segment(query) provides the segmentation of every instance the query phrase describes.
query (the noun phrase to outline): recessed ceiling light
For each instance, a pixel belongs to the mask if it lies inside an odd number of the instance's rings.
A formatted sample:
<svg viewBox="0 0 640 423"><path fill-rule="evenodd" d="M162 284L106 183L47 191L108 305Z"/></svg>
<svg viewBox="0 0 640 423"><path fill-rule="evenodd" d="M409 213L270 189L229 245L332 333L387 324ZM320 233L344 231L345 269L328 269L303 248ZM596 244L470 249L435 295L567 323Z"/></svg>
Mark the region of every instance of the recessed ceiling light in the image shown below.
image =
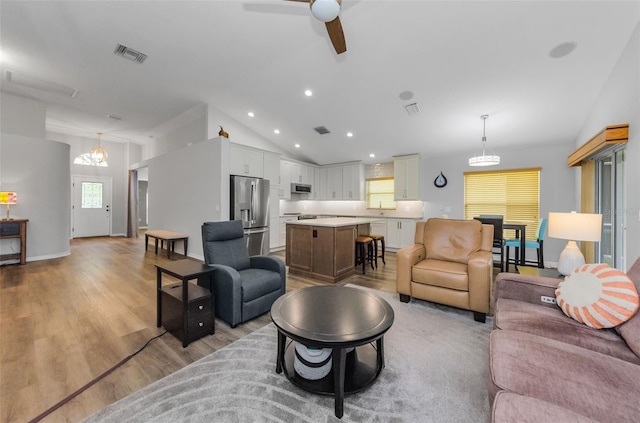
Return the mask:
<svg viewBox="0 0 640 423"><path fill-rule="evenodd" d="M300 148L300 144L296 144L298 143L294 144L295 149L296 148Z"/></svg>
<svg viewBox="0 0 640 423"><path fill-rule="evenodd" d="M345 135L348 137L353 137L353 133L351 132L349 132Z"/></svg>
<svg viewBox="0 0 640 423"><path fill-rule="evenodd" d="M307 89L308 90L305 90L304 94L309 97L313 95L312 91Z"/></svg>
<svg viewBox="0 0 640 423"><path fill-rule="evenodd" d="M280 130L278 129L274 129L274 133L276 134L280 134Z"/></svg>
<svg viewBox="0 0 640 423"><path fill-rule="evenodd" d="M374 155L376 154L373 153L369 154L370 159L371 158L374 158L376 156Z"/></svg>
<svg viewBox="0 0 640 423"><path fill-rule="evenodd" d="M254 117L256 115L252 112L248 112L248 116L250 117Z"/></svg>

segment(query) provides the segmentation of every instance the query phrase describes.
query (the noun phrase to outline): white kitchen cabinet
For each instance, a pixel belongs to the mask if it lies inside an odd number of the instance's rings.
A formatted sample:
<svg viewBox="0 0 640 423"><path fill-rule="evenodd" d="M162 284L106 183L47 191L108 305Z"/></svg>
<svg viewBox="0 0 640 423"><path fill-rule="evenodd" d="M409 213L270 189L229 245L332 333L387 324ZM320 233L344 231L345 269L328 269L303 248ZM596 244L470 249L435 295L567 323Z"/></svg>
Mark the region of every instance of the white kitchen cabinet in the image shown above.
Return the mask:
<svg viewBox="0 0 640 423"><path fill-rule="evenodd" d="M230 145L230 174L235 175L257 177L264 177L264 166L263 162L264 156L262 152L249 148L233 144Z"/></svg>
<svg viewBox="0 0 640 423"><path fill-rule="evenodd" d="M282 160L280 162L280 176L279 199L291 199L291 162Z"/></svg>
<svg viewBox="0 0 640 423"><path fill-rule="evenodd" d="M310 185L313 184L314 174L314 167L303 164L294 162L291 162L290 167L290 183L297 183L306 184Z"/></svg>
<svg viewBox="0 0 640 423"><path fill-rule="evenodd" d="M385 240L387 248L395 249L399 249L406 246L412 245L414 240L416 224L416 220L412 219L387 219L386 234Z"/></svg>
<svg viewBox="0 0 640 423"><path fill-rule="evenodd" d="M343 200L343 166L330 166L325 169L327 169L327 175L326 200Z"/></svg>
<svg viewBox="0 0 640 423"><path fill-rule="evenodd" d="M281 248L286 246L286 224L287 222L296 221L297 217L296 216L290 217L292 216L289 216L285 217L280 217L279 221L280 223L279 239L279 243L278 248Z"/></svg>
<svg viewBox="0 0 640 423"><path fill-rule="evenodd" d="M364 165L360 164L342 165L342 200L355 200L357 201L364 200Z"/></svg>
<svg viewBox="0 0 640 423"><path fill-rule="evenodd" d="M370 223L370 233L374 234L378 234L381 235L385 237L385 245L388 243L386 242L387 234L386 236L387 230L387 220L385 219L380 219L376 220L372 220Z"/></svg>
<svg viewBox="0 0 640 423"><path fill-rule="evenodd" d="M397 201L416 200L420 200L420 155L411 155L409 156L402 156L394 157L394 199Z"/></svg>
<svg viewBox="0 0 640 423"><path fill-rule="evenodd" d="M270 186L280 186L280 156L276 154L263 153L263 167L264 179L268 179L270 182ZM277 199L278 196L271 195L271 198Z"/></svg>

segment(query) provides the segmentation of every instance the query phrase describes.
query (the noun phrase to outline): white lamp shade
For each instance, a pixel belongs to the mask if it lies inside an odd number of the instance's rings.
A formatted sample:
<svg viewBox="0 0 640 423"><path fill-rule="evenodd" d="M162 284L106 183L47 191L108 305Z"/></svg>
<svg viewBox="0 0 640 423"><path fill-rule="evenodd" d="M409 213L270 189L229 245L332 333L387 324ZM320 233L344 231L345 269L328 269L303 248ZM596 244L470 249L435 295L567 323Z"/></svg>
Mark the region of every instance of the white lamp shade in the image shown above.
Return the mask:
<svg viewBox="0 0 640 423"><path fill-rule="evenodd" d="M315 0L310 3L311 11L314 17L324 22L330 22L337 18L339 14L340 10L340 5L339 1L335 0Z"/></svg>
<svg viewBox="0 0 640 423"><path fill-rule="evenodd" d="M548 233L549 237L577 241L582 241L599 242L601 239L602 225L602 214L580 213L573 212L569 213L550 212L548 222Z"/></svg>
<svg viewBox="0 0 640 423"><path fill-rule="evenodd" d="M481 156L477 156L469 158L469 166L490 166L500 164L500 156L494 155L483 155Z"/></svg>

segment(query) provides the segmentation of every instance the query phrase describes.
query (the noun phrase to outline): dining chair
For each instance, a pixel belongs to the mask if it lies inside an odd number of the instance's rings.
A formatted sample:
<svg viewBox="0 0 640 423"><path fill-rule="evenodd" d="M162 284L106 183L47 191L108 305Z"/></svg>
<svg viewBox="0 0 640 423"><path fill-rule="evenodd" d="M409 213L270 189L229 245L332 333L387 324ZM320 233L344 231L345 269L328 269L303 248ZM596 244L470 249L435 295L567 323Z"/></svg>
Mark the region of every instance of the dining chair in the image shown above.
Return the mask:
<svg viewBox="0 0 640 423"><path fill-rule="evenodd" d="M537 262L528 262L522 263L522 265L531 264L536 264L538 268L544 268L543 245L547 224L547 217L540 220L537 232L537 240L533 241L525 240L525 248L535 248L537 255ZM509 248L514 247L517 251L521 244L520 239L509 239L504 241L504 245L506 249L506 271L509 272L510 257ZM518 261L514 259L514 266Z"/></svg>
<svg viewBox="0 0 640 423"><path fill-rule="evenodd" d="M500 256L500 263L494 261L494 267L499 267L501 272L504 271L504 250L503 245L504 241L503 232L503 216L499 215L481 215L473 218L480 221L484 224L490 224L494 226L493 240L492 247L492 253Z"/></svg>

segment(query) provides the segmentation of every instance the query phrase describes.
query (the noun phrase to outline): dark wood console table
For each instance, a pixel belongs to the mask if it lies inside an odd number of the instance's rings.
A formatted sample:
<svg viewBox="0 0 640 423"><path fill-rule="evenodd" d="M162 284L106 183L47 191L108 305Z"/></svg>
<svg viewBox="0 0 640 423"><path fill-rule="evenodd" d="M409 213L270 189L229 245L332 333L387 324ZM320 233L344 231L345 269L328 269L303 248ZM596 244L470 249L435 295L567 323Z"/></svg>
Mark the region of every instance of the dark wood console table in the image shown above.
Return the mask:
<svg viewBox="0 0 640 423"><path fill-rule="evenodd" d="M20 253L0 254L0 261L11 260L19 260L21 265L26 263L26 255L27 225L28 219L2 219L0 222L0 239L20 239Z"/></svg>

